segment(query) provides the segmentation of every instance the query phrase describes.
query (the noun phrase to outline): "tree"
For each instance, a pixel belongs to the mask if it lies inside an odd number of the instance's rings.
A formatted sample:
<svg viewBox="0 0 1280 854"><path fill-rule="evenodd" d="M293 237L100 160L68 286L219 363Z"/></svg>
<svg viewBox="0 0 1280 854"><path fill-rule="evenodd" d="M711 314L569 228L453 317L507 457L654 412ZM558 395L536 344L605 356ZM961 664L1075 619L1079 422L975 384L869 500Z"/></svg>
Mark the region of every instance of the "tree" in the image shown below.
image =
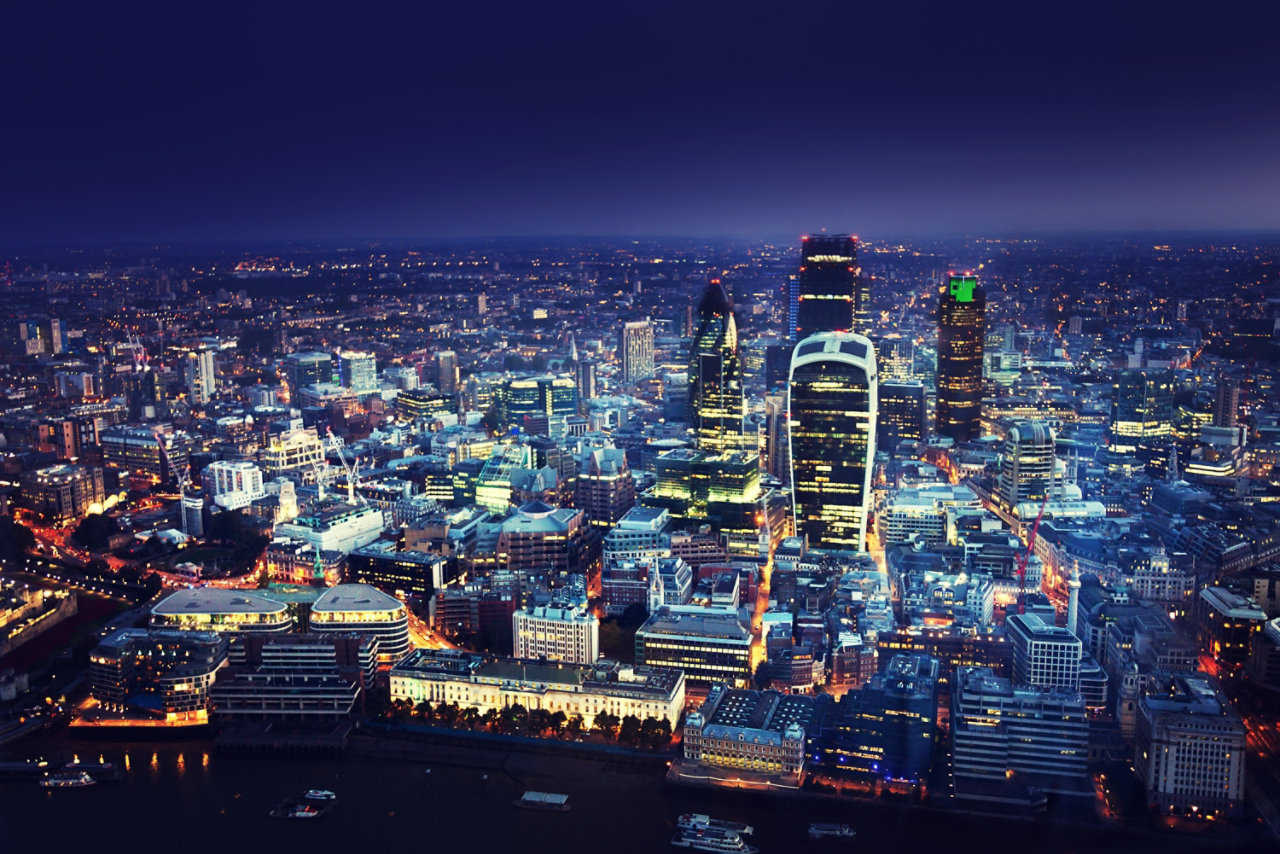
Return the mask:
<svg viewBox="0 0 1280 854"><path fill-rule="evenodd" d="M536 708L529 711L528 718L528 731L536 736L541 736L548 729L550 721L550 714L544 709L540 708Z"/></svg>
<svg viewBox="0 0 1280 854"><path fill-rule="evenodd" d="M9 516L0 516L0 559L16 561L22 559L25 553L35 547L36 539L33 533L26 527Z"/></svg>
<svg viewBox="0 0 1280 854"><path fill-rule="evenodd" d="M430 720L433 715L433 707L429 700L423 700L414 707L414 714L426 720Z"/></svg>
<svg viewBox="0 0 1280 854"><path fill-rule="evenodd" d="M618 735L618 742L634 745L638 741L641 731L641 721L636 715L626 715L622 720Z"/></svg>
<svg viewBox="0 0 1280 854"><path fill-rule="evenodd" d="M646 717L641 724L640 739L642 743L655 750L664 748L669 744L672 732L670 722L665 718Z"/></svg>
<svg viewBox="0 0 1280 854"><path fill-rule="evenodd" d="M602 712L595 715L593 722L593 728L607 738L612 738L616 732L620 722L617 716L607 712Z"/></svg>
<svg viewBox="0 0 1280 854"><path fill-rule="evenodd" d="M99 552L107 550L111 536L119 532L119 523L112 517L98 513L90 513L78 523L71 537L79 544L90 550Z"/></svg>
<svg viewBox="0 0 1280 854"><path fill-rule="evenodd" d="M568 718L566 725L567 734L571 737L577 738L582 733L584 726L584 717L580 714L575 714Z"/></svg>
<svg viewBox="0 0 1280 854"><path fill-rule="evenodd" d="M391 705L390 714L393 720L397 722L404 722L410 717L412 710L412 705L411 701L405 698L399 698L392 701Z"/></svg>
<svg viewBox="0 0 1280 854"><path fill-rule="evenodd" d="M567 720L566 714L562 711L558 710L550 715L548 722L548 727L554 736L559 737L562 733L565 727Z"/></svg>
<svg viewBox="0 0 1280 854"><path fill-rule="evenodd" d="M493 732L499 731L500 721L500 714L496 708L489 708L480 718L480 722Z"/></svg>
<svg viewBox="0 0 1280 854"><path fill-rule="evenodd" d="M474 706L469 706L460 711L459 721L462 726L469 730L473 729L475 724L480 718L480 713L478 708Z"/></svg>
<svg viewBox="0 0 1280 854"><path fill-rule="evenodd" d="M440 704L437 710L437 717L447 726L452 727L457 723L460 713L460 708L456 702Z"/></svg>

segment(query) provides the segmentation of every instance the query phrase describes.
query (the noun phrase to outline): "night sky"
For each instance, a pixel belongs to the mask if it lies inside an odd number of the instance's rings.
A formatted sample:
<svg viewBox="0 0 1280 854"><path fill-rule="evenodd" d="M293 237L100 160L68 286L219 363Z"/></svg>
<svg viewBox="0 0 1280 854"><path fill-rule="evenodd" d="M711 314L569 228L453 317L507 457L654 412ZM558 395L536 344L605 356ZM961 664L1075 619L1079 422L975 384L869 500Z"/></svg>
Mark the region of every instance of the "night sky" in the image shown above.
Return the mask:
<svg viewBox="0 0 1280 854"><path fill-rule="evenodd" d="M414 12L299 4L171 3L144 11L132 4L26 4L41 8L0 13L3 120L0 244L371 237L425 239L491 235L605 235L790 236L822 227L876 236L1069 231L1280 228L1280 3L930 3L686 3L421 3Z"/></svg>

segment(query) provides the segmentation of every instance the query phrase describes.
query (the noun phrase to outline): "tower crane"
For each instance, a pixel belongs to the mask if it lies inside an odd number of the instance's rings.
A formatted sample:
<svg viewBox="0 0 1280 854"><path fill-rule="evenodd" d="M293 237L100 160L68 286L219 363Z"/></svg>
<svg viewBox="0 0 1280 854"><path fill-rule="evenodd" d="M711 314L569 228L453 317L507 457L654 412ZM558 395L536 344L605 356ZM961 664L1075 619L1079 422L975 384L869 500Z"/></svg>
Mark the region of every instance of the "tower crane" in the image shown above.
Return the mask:
<svg viewBox="0 0 1280 854"><path fill-rule="evenodd" d="M1038 531L1049 497L1049 493L1047 490L1031 530L1025 551L1018 558L1016 572L1019 586L1018 599L1018 610L1020 614L1025 613L1026 578L1027 566L1035 545Z"/></svg>

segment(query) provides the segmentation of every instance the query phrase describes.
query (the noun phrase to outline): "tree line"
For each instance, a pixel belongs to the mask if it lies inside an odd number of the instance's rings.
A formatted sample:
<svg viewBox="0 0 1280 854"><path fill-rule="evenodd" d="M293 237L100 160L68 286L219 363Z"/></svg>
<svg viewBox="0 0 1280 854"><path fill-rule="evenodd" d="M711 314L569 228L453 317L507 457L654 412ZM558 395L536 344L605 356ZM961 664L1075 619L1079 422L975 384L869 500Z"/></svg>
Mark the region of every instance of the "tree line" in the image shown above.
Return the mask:
<svg viewBox="0 0 1280 854"><path fill-rule="evenodd" d="M385 713L386 717L398 722L407 722L415 719L440 724L447 727L471 730L479 728L498 734L518 735L545 738L577 738L590 732L628 746L662 749L671 742L672 728L668 719L651 717L640 718L634 715L619 716L606 712L594 715L589 728L582 714L567 715L562 711L550 712L544 709L526 709L522 704L515 704L499 709L489 709L483 713L475 706L461 707L455 702L434 704L425 700L414 705L409 699L400 698L391 702Z"/></svg>

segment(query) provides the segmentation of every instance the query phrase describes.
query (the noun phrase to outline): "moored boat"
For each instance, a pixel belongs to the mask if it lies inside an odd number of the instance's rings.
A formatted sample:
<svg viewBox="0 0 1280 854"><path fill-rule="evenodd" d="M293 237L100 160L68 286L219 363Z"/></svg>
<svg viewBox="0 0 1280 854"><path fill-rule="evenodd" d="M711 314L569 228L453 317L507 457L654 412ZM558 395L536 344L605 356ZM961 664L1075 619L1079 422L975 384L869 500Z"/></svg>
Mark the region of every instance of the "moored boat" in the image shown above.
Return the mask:
<svg viewBox="0 0 1280 854"><path fill-rule="evenodd" d="M71 772L57 772L46 776L39 781L39 785L46 788L80 788L94 785L96 781L85 771L73 771Z"/></svg>
<svg viewBox="0 0 1280 854"><path fill-rule="evenodd" d="M846 824L826 823L813 822L809 825L808 836L812 839L835 838L853 838L857 833Z"/></svg>
<svg viewBox="0 0 1280 854"><path fill-rule="evenodd" d="M745 823L716 819L704 814L685 813L679 816L676 824L683 830L705 828L709 828L744 834L753 834L753 827Z"/></svg>
<svg viewBox="0 0 1280 854"><path fill-rule="evenodd" d="M569 795L531 791L526 791L521 797L514 802L515 806L521 808L548 811L565 812L570 810L570 806L567 802Z"/></svg>
<svg viewBox="0 0 1280 854"><path fill-rule="evenodd" d="M713 852L735 852L735 854L756 854L759 849L744 842L740 834L730 831L717 830L709 828L695 828L691 829L683 829L670 841L673 846Z"/></svg>

